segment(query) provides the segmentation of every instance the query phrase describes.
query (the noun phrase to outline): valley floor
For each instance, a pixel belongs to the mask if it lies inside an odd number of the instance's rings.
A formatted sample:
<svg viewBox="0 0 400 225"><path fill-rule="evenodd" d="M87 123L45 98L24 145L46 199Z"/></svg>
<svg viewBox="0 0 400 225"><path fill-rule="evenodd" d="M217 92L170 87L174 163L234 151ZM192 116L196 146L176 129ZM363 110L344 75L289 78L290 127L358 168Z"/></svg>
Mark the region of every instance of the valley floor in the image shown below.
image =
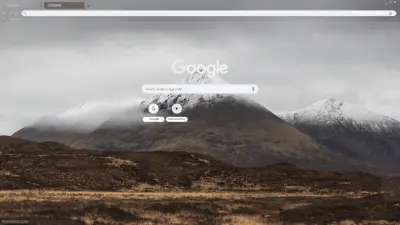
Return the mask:
<svg viewBox="0 0 400 225"><path fill-rule="evenodd" d="M338 195L332 194L263 192L200 192L180 191L158 192L133 191L115 192L73 191L35 190L1 190L0 195L0 216L2 224L88 224L108 224L135 224L142 225L161 224L165 225L202 224L206 225L219 224L223 225L272 224L333 224L337 225L364 224L400 224L400 198L374 193L351 193Z"/></svg>

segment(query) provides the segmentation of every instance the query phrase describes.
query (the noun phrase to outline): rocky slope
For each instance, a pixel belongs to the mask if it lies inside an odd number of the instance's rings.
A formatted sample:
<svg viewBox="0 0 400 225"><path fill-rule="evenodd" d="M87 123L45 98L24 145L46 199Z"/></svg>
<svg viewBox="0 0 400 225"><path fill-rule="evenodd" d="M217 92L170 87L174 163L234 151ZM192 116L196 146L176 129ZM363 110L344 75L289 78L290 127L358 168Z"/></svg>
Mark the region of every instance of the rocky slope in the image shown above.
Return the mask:
<svg viewBox="0 0 400 225"><path fill-rule="evenodd" d="M400 122L390 117L378 114L357 105L333 99L326 99L314 103L302 109L292 112L279 114L280 117L289 123L293 124L306 123L312 126L320 126L341 125L345 126L348 130L352 130L362 132L369 132L379 134L393 135L395 136L399 134L400 130Z"/></svg>
<svg viewBox="0 0 400 225"><path fill-rule="evenodd" d="M144 184L160 188L182 188L205 189L209 187L220 189L262 188L279 191L284 190L285 186L299 185L308 187L313 191L329 188L340 189L347 191L357 191L361 190L378 191L383 187L382 179L368 174L358 173L341 174L337 173L323 173L315 171L305 171L286 163L276 164L258 168L239 168L216 160L206 155L183 152L106 152L71 148L55 142L47 142L39 143L0 135L0 189L26 189L30 188L72 190L114 190L133 189ZM351 181L351 186L345 183Z"/></svg>
<svg viewBox="0 0 400 225"><path fill-rule="evenodd" d="M397 171L400 166L400 123L394 119L383 115L378 114L356 105L338 100L330 99L326 99L315 103L302 109L292 112L279 114L280 117L303 132L308 134L329 148L347 157L371 163L379 167L390 168Z"/></svg>

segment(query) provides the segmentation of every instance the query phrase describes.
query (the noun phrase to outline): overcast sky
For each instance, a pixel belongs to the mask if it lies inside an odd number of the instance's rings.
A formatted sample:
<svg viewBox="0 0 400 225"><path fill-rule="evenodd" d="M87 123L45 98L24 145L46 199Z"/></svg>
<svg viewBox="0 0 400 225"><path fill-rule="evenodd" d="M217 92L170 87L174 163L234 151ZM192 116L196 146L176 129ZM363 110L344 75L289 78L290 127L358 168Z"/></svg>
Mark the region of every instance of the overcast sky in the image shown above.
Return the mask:
<svg viewBox="0 0 400 225"><path fill-rule="evenodd" d="M381 22L331 22L313 21L247 23L241 22L193 23L132 23L125 20L111 23L81 23L75 22L55 23L28 21L24 23L0 24L0 134L10 134L44 115L59 114L72 107L87 102L98 102L95 108L103 110L108 107L119 107L121 100L125 103L147 97L141 94L141 85L153 83L176 83L181 81L183 77L173 73L170 66L175 59L182 58L189 62L206 64L214 62L218 59L229 66L229 73L222 78L232 83L254 83L260 85L260 92L253 98L274 112L279 112L295 110L325 98L335 98L360 105L376 112L400 119L400 24ZM205 2L201 7L222 7L225 1ZM240 8L253 6L237 1L230 1L230 8ZM147 3L153 6L161 3L154 0ZM254 6L259 6L263 1L254 1ZM145 9L148 5L142 2L137 1ZM375 6L376 1L363 1ZM331 6L331 2L325 1L325 5L318 6ZM349 6L354 7L354 1L350 1ZM129 3L119 2L121 7Z"/></svg>

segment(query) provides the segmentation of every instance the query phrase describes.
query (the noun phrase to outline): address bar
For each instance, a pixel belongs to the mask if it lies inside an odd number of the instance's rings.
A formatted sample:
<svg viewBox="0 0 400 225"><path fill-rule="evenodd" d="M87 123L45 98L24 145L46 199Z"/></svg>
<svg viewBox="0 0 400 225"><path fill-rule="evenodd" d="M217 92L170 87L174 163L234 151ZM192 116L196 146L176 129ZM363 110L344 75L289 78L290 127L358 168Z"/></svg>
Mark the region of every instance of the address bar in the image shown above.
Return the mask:
<svg viewBox="0 0 400 225"><path fill-rule="evenodd" d="M24 10L21 14L25 17L392 17L397 15L396 10Z"/></svg>

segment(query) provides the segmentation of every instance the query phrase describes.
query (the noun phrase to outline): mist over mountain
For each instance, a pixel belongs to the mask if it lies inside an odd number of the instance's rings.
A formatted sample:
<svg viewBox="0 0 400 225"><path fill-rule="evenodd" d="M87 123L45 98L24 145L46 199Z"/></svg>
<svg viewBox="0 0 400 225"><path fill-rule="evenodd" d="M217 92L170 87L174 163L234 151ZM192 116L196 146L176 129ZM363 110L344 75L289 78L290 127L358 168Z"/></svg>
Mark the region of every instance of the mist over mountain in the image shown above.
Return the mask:
<svg viewBox="0 0 400 225"><path fill-rule="evenodd" d="M142 115L138 112L139 105L142 100L138 98L130 98L132 99L127 99L108 101L96 101L84 103L78 106L69 109L59 114L55 115L44 116L39 120L28 126L29 127L33 127L44 130L54 129L59 130L74 131L86 133L93 131L106 121L112 118L118 118L118 121L128 123L137 123L141 121Z"/></svg>
<svg viewBox="0 0 400 225"><path fill-rule="evenodd" d="M88 102L67 110L59 114L55 115L45 116L31 124L19 130L13 134L13 136L35 141L54 141L72 146L77 140L84 138L89 134L108 121L108 126L113 127L115 126L120 127L137 124L141 124L143 113L140 112L139 107L141 100L142 99L133 98L127 99L112 101L104 101Z"/></svg>

